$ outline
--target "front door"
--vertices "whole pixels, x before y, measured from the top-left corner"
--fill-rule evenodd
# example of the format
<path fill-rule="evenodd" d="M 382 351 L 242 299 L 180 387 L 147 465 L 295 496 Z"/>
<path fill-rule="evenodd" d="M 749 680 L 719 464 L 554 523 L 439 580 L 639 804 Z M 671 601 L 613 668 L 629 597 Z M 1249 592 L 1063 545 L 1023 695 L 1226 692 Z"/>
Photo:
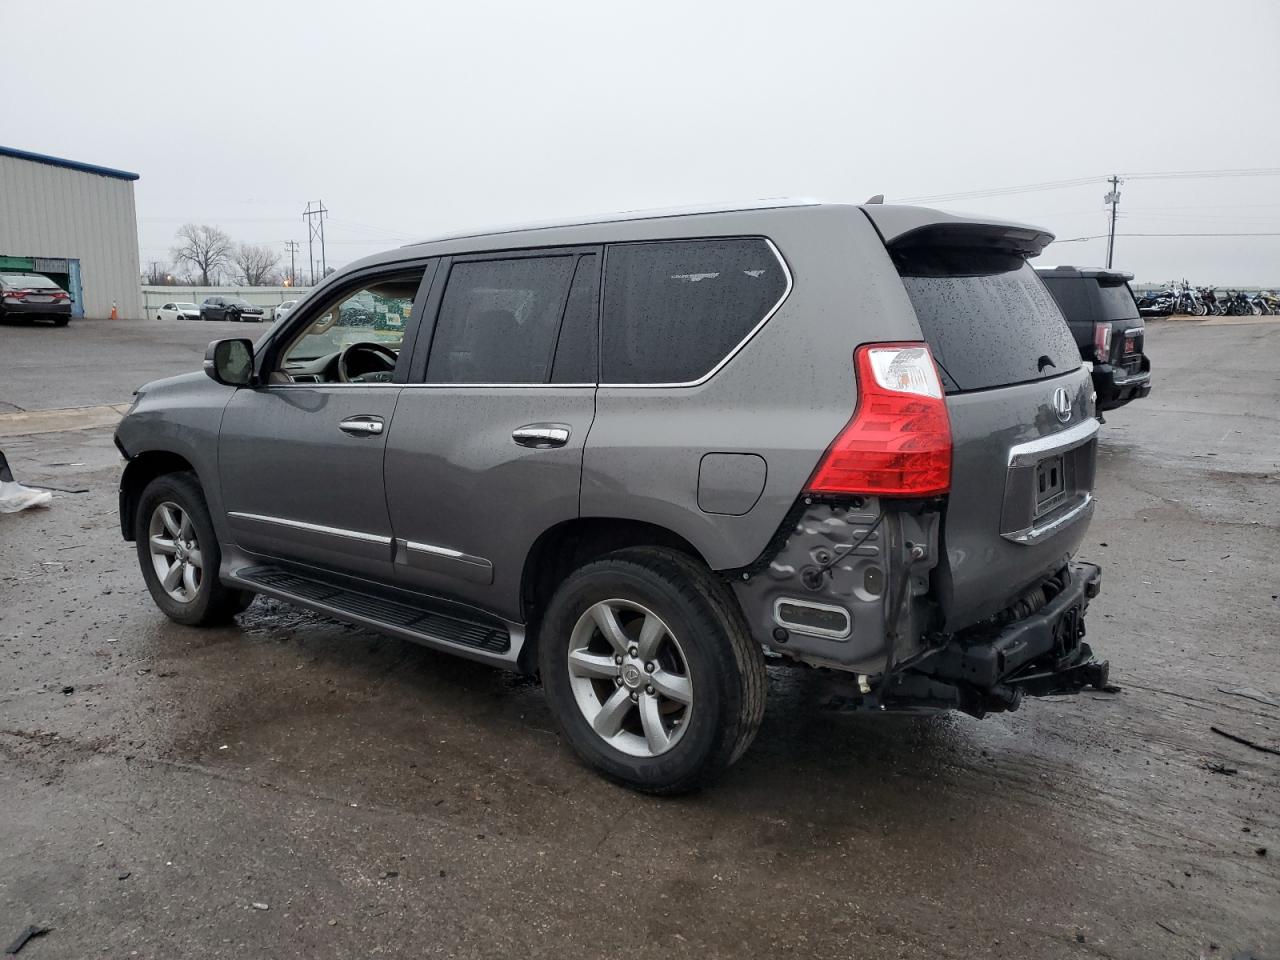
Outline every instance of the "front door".
<path fill-rule="evenodd" d="M 515 621 L 521 620 L 520 585 L 526 556 L 540 534 L 578 515 L 583 449 L 594 415 L 597 358 L 599 250 L 587 248 L 530 254 L 513 253 L 452 259 L 426 313 L 437 318 L 430 338 L 425 322 L 411 377 L 400 395 L 386 453 L 387 496 L 394 530 L 396 581 L 406 588 L 468 603 Z"/>
<path fill-rule="evenodd" d="M 219 468 L 224 506 L 235 542 L 242 550 L 265 557 L 309 565 L 344 574 L 386 582 L 392 579 L 392 538 L 383 477 L 383 457 L 409 356 L 400 364 L 401 347 L 418 318 L 413 308 L 423 281 L 423 266 L 368 276 L 297 313 L 263 350 L 259 374 L 263 386 L 239 389 L 225 409 L 219 443 Z"/>

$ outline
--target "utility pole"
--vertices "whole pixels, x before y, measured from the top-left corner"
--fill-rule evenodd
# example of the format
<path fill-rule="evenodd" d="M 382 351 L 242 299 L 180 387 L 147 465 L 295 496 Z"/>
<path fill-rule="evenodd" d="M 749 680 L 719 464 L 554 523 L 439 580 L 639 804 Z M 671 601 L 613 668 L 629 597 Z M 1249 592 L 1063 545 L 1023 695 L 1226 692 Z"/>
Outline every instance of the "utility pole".
<path fill-rule="evenodd" d="M 1117 211 L 1120 195 L 1118 188 L 1121 182 L 1118 176 L 1113 175 L 1108 181 L 1113 189 L 1103 198 L 1110 207 L 1110 225 L 1107 250 L 1106 267 L 1110 269 L 1113 263 L 1114 246 Z"/>
<path fill-rule="evenodd" d="M 299 245 L 297 241 L 285 241 L 285 245 L 289 252 L 290 256 L 290 285 L 297 286 L 295 258 L 298 251 Z"/>
<path fill-rule="evenodd" d="M 318 238 L 320 242 L 322 278 L 327 265 L 325 257 L 324 222 L 324 217 L 328 212 L 321 201 L 309 201 L 303 215 L 307 223 L 309 236 L 308 243 L 311 279 L 311 286 L 315 285 L 315 272 L 314 241 Z"/>

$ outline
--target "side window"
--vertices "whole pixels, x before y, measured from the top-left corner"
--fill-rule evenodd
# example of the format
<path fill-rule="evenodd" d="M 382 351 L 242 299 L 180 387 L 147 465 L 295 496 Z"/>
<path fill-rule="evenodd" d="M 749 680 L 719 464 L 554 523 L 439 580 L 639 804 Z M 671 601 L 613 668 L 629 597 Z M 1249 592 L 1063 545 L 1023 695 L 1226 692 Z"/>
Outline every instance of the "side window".
<path fill-rule="evenodd" d="M 779 302 L 786 289 L 785 270 L 767 242 L 760 238 L 622 244 L 608 247 L 602 327 L 601 380 L 607 383 L 679 383 L 701 379 L 734 350 Z"/>
<path fill-rule="evenodd" d="M 551 378 L 552 383 L 597 383 L 599 312 L 599 258 L 593 254 L 581 256 L 577 265 L 557 343 Z"/>
<path fill-rule="evenodd" d="M 310 320 L 284 352 L 279 367 L 292 377 L 303 373 L 308 382 L 356 381 L 381 382 L 388 379 L 388 371 L 394 368 L 424 271 L 418 270 L 375 278 L 354 289 L 349 287 L 309 314 Z M 354 351 L 347 358 L 340 373 L 336 362 L 337 354 L 356 343 L 372 345 L 368 350 Z"/>
<path fill-rule="evenodd" d="M 544 383 L 548 380 L 572 274 L 578 259 L 571 255 L 456 262 L 451 267 L 439 311 L 426 373 L 427 383 Z"/>

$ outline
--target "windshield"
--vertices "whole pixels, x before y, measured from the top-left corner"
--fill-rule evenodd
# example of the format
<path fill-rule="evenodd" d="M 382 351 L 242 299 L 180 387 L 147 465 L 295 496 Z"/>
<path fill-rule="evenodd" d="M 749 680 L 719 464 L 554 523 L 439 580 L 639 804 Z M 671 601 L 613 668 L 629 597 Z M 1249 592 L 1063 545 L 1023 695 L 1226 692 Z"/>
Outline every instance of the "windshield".
<path fill-rule="evenodd" d="M 965 247 L 924 245 L 895 250 L 893 255 L 927 341 L 941 370 L 949 392 L 983 389 L 1049 378 L 1077 369 L 1081 363 L 1080 354 L 1063 315 L 1042 281 L 1020 255 Z"/>

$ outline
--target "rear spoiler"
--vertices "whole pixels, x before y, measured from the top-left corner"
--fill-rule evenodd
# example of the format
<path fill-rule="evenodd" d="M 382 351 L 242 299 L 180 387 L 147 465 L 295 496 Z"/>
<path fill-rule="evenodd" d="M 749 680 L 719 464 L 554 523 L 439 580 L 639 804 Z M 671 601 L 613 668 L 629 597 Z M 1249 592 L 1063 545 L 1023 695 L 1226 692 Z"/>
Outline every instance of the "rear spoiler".
<path fill-rule="evenodd" d="M 1058 266 L 1056 267 L 1036 267 L 1036 272 L 1043 278 L 1051 278 L 1055 276 L 1071 278 L 1078 277 L 1094 279 L 1105 285 L 1119 285 L 1134 280 L 1134 274 L 1127 272 L 1102 268 L 1082 268 L 1071 266 Z"/>
<path fill-rule="evenodd" d="M 1029 258 L 1038 256 L 1055 236 L 1043 228 L 1013 222 L 974 218 L 926 208 L 876 204 L 860 208 L 876 228 L 886 246 L 892 248 L 919 245 L 955 245 L 986 248 L 995 251 L 1010 253 Z"/>

